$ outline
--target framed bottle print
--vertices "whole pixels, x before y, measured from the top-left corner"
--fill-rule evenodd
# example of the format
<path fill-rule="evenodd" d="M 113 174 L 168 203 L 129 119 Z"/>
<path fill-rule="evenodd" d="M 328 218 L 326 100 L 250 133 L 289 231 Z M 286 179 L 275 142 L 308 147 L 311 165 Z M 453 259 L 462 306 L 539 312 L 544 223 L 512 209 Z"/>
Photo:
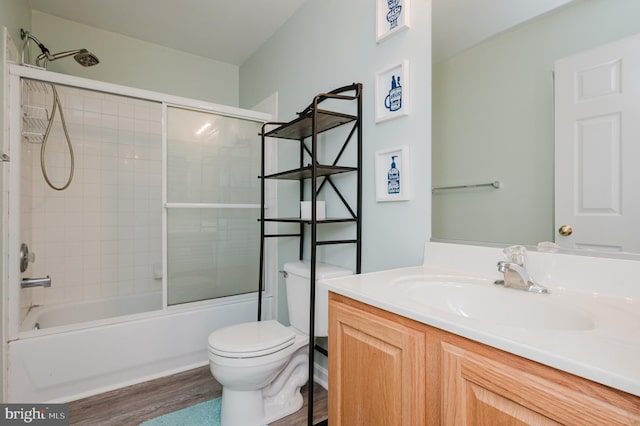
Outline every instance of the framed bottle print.
<path fill-rule="evenodd" d="M 376 201 L 380 202 L 391 201 L 400 201 L 409 200 L 411 191 L 410 166 L 410 160 L 409 147 L 405 145 L 402 146 L 376 151 L 375 156 Z"/>

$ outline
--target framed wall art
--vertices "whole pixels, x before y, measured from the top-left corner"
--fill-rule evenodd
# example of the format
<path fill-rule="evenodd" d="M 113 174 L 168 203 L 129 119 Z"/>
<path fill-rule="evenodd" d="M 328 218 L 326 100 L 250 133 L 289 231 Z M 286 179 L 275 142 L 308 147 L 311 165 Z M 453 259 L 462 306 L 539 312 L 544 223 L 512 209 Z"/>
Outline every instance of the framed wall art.
<path fill-rule="evenodd" d="M 410 0 L 376 0 L 376 41 L 379 43 L 385 40 L 400 31 L 409 28 L 410 4 Z"/>
<path fill-rule="evenodd" d="M 410 104 L 409 67 L 409 62 L 406 60 L 401 63 L 393 66 L 377 73 L 375 79 L 375 119 L 376 123 L 403 116 L 409 114 Z"/>
<path fill-rule="evenodd" d="M 377 151 L 375 154 L 375 173 L 376 201 L 380 202 L 409 200 L 411 192 L 410 165 L 410 155 L 408 146 L 404 145 L 402 146 Z"/>

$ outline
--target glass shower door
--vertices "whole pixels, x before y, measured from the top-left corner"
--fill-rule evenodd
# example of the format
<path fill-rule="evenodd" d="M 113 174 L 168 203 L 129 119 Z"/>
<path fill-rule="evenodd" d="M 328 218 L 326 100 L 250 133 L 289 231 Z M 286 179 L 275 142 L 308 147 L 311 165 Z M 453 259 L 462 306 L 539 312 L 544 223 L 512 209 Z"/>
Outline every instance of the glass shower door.
<path fill-rule="evenodd" d="M 260 182 L 257 178 L 260 172 L 260 122 L 212 113 L 170 106 L 167 109 L 167 180 L 166 198 L 167 218 L 167 291 L 168 305 L 172 305 L 242 294 L 257 291 L 259 251 Z"/>

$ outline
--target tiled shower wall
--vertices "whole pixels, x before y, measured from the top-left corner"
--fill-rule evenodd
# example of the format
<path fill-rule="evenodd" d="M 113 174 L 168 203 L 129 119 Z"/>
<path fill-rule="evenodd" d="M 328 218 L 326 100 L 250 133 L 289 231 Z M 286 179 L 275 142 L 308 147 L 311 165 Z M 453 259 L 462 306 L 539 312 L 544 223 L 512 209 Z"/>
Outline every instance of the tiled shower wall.
<path fill-rule="evenodd" d="M 161 104 L 153 102 L 57 85 L 75 157 L 75 170 L 72 184 L 64 191 L 53 190 L 45 183 L 40 163 L 41 143 L 22 139 L 22 235 L 37 259 L 22 276 L 27 277 L 51 276 L 52 287 L 22 290 L 21 298 L 34 306 L 109 298 L 161 291 L 162 231 Z M 58 113 L 47 144 L 45 157 L 47 174 L 56 186 L 65 185 L 70 167 L 70 157 Z M 48 89 L 47 93 L 23 92 L 23 104 L 47 108 L 46 113 L 39 109 L 22 108 L 25 114 L 50 114 L 53 96 L 49 84 L 38 87 Z"/>

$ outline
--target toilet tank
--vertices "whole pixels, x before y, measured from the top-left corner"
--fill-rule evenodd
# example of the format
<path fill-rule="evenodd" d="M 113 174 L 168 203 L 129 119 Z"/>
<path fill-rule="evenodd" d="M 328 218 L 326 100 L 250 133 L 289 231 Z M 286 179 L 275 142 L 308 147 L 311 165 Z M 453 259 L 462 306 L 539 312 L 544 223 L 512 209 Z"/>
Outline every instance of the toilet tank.
<path fill-rule="evenodd" d="M 310 296 L 310 262 L 305 260 L 285 263 L 284 267 L 289 317 L 291 325 L 305 334 L 309 334 Z M 322 288 L 316 287 L 315 299 L 316 303 L 315 314 L 315 337 L 324 337 L 328 336 L 328 290 Z M 352 271 L 341 267 L 318 262 L 316 262 L 316 280 L 352 275 Z"/>

